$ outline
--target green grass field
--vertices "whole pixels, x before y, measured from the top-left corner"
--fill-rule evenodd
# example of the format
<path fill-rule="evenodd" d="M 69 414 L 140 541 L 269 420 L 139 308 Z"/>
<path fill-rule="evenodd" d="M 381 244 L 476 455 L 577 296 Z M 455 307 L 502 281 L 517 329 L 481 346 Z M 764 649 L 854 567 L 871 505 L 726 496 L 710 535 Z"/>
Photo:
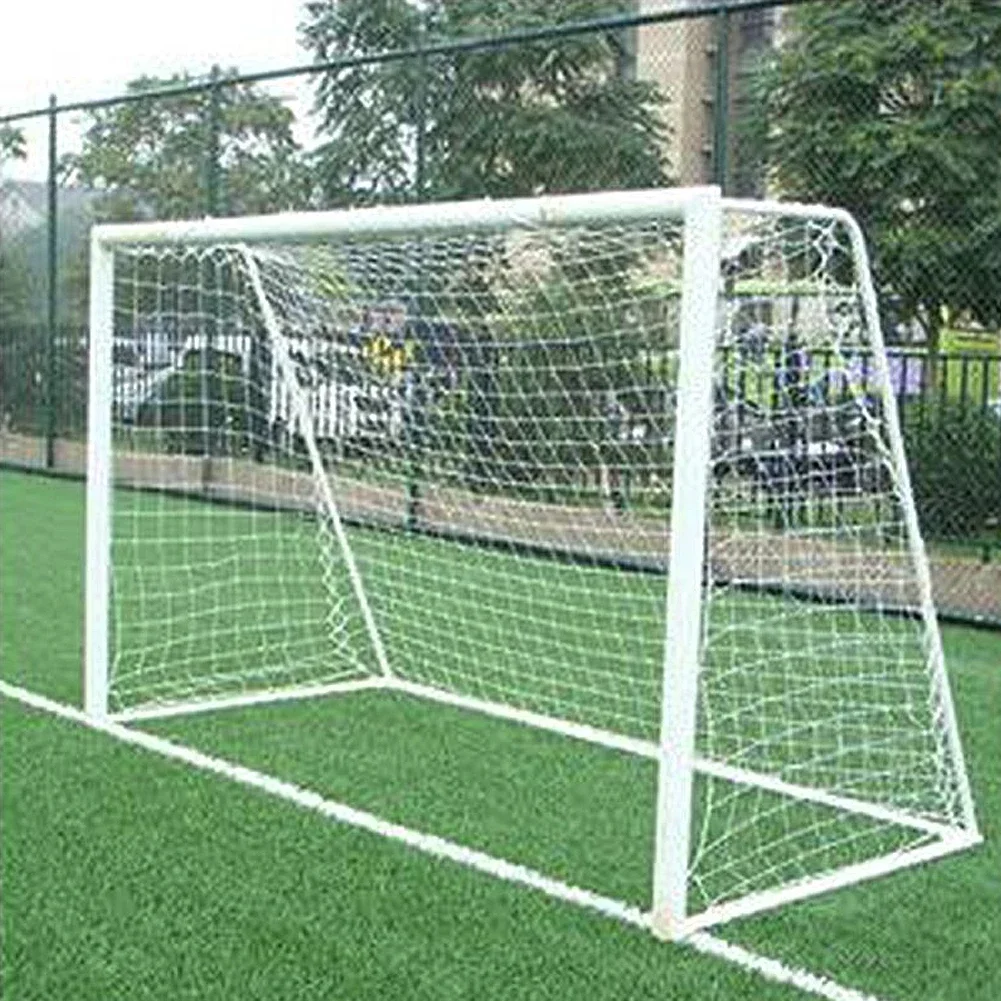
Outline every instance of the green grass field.
<path fill-rule="evenodd" d="M 2 997 L 15 999 L 432 998 L 792 998 L 797 992 L 594 915 L 409 850 L 5 701 L 2 707 Z M 649 880 L 653 770 L 645 763 L 533 730 L 385 694 L 369 693 L 162 722 L 150 728 L 406 823 L 463 841 L 623 897 L 642 897 Z M 888 999 L 996 1001 L 1001 985 L 1001 634 L 948 626 L 945 641 L 986 846 L 973 852 L 726 927 L 723 938 Z M 82 484 L 6 472 L 0 475 L 0 659 L 3 679 L 74 705 L 80 702 L 83 508 Z M 513 592 L 507 613 L 514 622 L 525 618 Z M 433 557 L 433 543 L 429 551 L 409 558 L 425 566 Z M 631 615 L 629 600 L 611 616 Z"/>

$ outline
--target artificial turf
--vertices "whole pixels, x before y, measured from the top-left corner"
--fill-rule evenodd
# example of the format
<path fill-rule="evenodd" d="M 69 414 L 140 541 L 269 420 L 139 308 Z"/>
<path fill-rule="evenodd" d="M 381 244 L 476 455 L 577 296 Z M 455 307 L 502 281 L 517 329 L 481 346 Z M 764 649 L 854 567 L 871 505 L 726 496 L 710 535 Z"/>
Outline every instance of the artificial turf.
<path fill-rule="evenodd" d="M 3 710 L 3 986 L 11 998 L 451 997 L 786 997 L 792 992 L 566 906 L 431 859 L 62 723 L 5 703 Z M 393 696 L 366 695 L 164 722 L 156 729 L 386 814 L 487 848 L 580 882 L 597 877 L 602 891 L 635 897 L 648 881 L 652 772 L 643 762 L 494 721 Z M 1001 996 L 1001 856 L 991 837 L 1001 821 L 1001 639 L 996 633 L 949 627 L 944 634 L 986 845 L 975 852 L 734 925 L 725 936 L 886 997 L 991 1000 Z M 4 472 L 0 477 L 0 662 L 4 679 L 78 705 L 80 694 L 83 491 L 79 484 Z"/>

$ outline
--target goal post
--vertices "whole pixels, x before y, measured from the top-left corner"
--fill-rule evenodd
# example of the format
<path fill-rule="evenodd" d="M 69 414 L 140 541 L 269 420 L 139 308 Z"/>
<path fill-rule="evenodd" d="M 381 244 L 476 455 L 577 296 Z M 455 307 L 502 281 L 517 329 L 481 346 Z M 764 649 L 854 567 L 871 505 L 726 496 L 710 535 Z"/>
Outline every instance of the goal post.
<path fill-rule="evenodd" d="M 686 501 L 671 506 L 670 541 L 663 682 L 653 896 L 653 927 L 657 934 L 673 939 L 684 933 L 686 917 L 700 637 L 707 479 L 710 459 L 713 367 L 722 237 L 722 207 L 717 191 L 693 201 L 684 225 L 676 432 L 672 495 Z"/>
<path fill-rule="evenodd" d="M 937 623 L 929 562 L 920 528 L 900 422 L 879 314 L 879 308 L 865 239 L 857 221 L 847 212 L 837 213 L 849 236 L 861 303 L 873 340 L 879 387 L 895 473 L 899 480 L 907 542 L 919 588 L 918 602 L 923 620 L 933 625 L 927 632 L 928 656 L 932 677 L 933 700 L 941 709 L 949 754 L 956 763 L 958 789 L 963 827 L 976 842 L 980 837 L 952 695 L 947 675 L 941 636 Z"/>
<path fill-rule="evenodd" d="M 638 905 L 657 936 L 676 940 L 700 928 L 930 860 L 979 841 L 897 413 L 897 378 L 882 339 L 865 244 L 855 220 L 838 209 L 725 199 L 716 188 L 679 188 L 96 227 L 92 233 L 84 708 L 92 717 L 136 721 L 285 700 L 379 691 L 488 715 L 624 754 L 650 829 L 649 887 Z"/>
<path fill-rule="evenodd" d="M 114 254 L 95 229 L 91 241 L 90 262 L 87 474 L 84 667 L 83 687 L 85 711 L 95 719 L 107 717 L 109 705 L 108 689 L 112 478 L 113 327 L 114 323 Z"/>

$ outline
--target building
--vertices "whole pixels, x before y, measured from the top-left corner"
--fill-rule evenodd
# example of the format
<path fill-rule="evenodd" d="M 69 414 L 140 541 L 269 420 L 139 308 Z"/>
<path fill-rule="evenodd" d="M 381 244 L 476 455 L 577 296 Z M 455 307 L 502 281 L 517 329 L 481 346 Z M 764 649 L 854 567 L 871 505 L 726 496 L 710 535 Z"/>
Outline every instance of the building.
<path fill-rule="evenodd" d="M 707 0 L 635 0 L 638 14 L 689 11 L 692 16 L 630 28 L 623 39 L 623 72 L 657 84 L 665 98 L 665 117 L 670 136 L 667 154 L 674 177 L 680 184 L 691 185 L 718 182 L 722 170 L 728 194 L 760 194 L 761 179 L 741 151 L 740 123 L 747 109 L 749 75 L 757 61 L 779 42 L 782 10 L 778 7 L 740 10 L 738 0 L 730 13 L 697 16 Z M 721 101 L 727 105 L 722 119 L 716 113 Z"/>

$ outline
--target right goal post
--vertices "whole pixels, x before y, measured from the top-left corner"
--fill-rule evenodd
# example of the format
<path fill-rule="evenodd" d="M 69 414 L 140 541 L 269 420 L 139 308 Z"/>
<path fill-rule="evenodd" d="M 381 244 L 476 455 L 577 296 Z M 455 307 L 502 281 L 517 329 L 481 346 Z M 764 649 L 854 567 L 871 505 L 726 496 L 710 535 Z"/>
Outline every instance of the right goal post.
<path fill-rule="evenodd" d="M 837 209 L 724 199 L 714 187 L 620 192 L 97 227 L 92 231 L 85 672 L 85 711 L 130 722 L 310 697 L 353 698 L 361 690 L 458 708 L 585 741 L 629 760 L 637 807 L 649 815 L 649 887 L 635 905 L 666 939 L 934 858 L 979 842 L 896 407 L 903 385 L 883 342 L 864 240 L 854 219 Z"/>

